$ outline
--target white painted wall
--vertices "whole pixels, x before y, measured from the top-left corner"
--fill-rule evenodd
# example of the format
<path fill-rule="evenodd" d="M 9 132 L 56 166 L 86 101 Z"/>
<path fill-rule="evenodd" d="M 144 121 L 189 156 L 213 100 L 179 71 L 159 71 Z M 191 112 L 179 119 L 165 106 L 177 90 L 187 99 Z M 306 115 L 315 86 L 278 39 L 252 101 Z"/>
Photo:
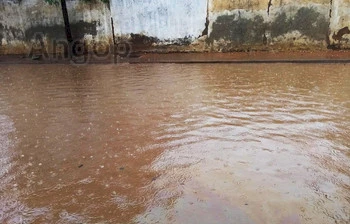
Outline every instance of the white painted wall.
<path fill-rule="evenodd" d="M 350 29 L 350 0 L 333 0 L 332 3 L 332 14 L 330 26 L 331 31 L 335 32 L 342 28 L 348 26 Z"/>
<path fill-rule="evenodd" d="M 142 34 L 153 37 L 156 37 L 162 40 L 168 40 L 187 37 L 195 38 L 201 35 L 205 27 L 207 12 L 207 0 L 127 0 L 111 0 L 111 13 L 114 21 L 115 33 L 118 36 L 127 35 L 132 33 L 137 34 Z"/>
<path fill-rule="evenodd" d="M 346 27 L 350 28 L 350 0 L 333 0 L 332 3 L 332 8 L 330 22 L 330 39 L 333 44 L 339 42 L 337 41 L 332 39 L 333 35 L 338 33 L 339 30 L 345 27 Z M 348 41 L 347 42 L 343 41 L 342 44 L 343 47 L 350 47 L 350 42 Z M 350 41 L 350 34 L 347 34 L 342 37 L 346 39 Z"/>

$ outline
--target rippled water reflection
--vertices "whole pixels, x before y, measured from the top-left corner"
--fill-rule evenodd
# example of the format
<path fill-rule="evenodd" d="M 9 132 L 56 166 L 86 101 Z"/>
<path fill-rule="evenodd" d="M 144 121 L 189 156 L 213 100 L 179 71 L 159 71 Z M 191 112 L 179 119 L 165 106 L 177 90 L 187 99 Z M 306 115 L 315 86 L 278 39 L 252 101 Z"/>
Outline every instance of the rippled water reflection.
<path fill-rule="evenodd" d="M 283 64 L 231 65 L 156 65 L 93 65 L 80 67 L 63 65 L 1 65 L 0 77 L 0 223 L 239 223 L 350 223 L 350 65 L 287 65 Z"/>

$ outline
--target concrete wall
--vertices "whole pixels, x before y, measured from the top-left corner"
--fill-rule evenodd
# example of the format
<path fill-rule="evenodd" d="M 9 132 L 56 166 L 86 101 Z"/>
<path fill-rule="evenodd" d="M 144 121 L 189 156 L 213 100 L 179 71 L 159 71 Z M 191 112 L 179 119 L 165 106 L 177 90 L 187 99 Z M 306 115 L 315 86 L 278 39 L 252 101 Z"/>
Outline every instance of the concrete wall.
<path fill-rule="evenodd" d="M 211 0 L 210 7 L 210 17 L 209 40 L 213 48 L 219 50 L 262 49 L 280 49 L 284 50 L 293 49 L 324 49 L 328 47 L 349 47 L 350 34 L 345 34 L 350 26 L 350 13 L 349 0 L 287 0 L 243 0 L 239 1 L 223 0 Z M 337 36 L 340 29 L 344 30 Z"/>
<path fill-rule="evenodd" d="M 43 33 L 47 45 L 51 44 L 53 39 L 60 40 L 66 40 L 62 12 L 60 6 L 51 6 L 42 0 L 5 0 L 0 2 L 0 53 L 27 53 L 31 45 L 30 41 L 33 39 L 36 33 Z M 74 39 L 85 38 L 88 40 L 96 39 L 97 40 L 107 39 L 111 37 L 110 12 L 107 5 L 102 3 L 86 4 L 76 0 L 67 1 L 67 6 L 71 23 L 72 33 Z"/>
<path fill-rule="evenodd" d="M 350 48 L 350 0 L 335 0 L 331 1 L 332 6 L 330 13 L 330 34 L 331 44 L 339 45 L 341 47 L 345 47 Z"/>
<path fill-rule="evenodd" d="M 308 48 L 323 48 L 327 46 L 329 42 L 328 38 L 329 34 L 329 19 L 330 2 L 325 0 L 302 1 L 300 0 L 295 1 L 289 0 L 251 0 L 235 1 L 225 0 L 221 1 L 217 0 L 212 0 L 210 7 L 210 32 L 209 39 L 215 49 L 232 50 L 243 48 L 256 49 L 283 48 L 281 49 Z"/>
<path fill-rule="evenodd" d="M 111 3 L 111 10 L 113 18 L 115 22 L 115 33 L 118 35 L 127 35 L 132 33 L 137 34 L 142 34 L 164 40 L 180 39 L 185 37 L 193 39 L 201 36 L 204 29 L 207 15 L 207 0 L 137 0 L 133 1 L 127 0 L 113 0 Z"/>
<path fill-rule="evenodd" d="M 73 38 L 85 38 L 89 44 L 102 40 L 112 41 L 111 17 L 114 22 L 114 32 L 117 37 L 128 38 L 134 45 L 134 50 L 187 51 L 211 51 L 272 50 L 313 49 L 342 48 L 350 48 L 350 0 L 190 0 L 110 0 L 110 8 L 105 4 L 100 2 L 89 4 L 76 0 L 67 1 L 72 28 Z M 30 45 L 30 41 L 36 32 L 44 32 L 46 43 L 50 43 L 52 39 L 65 39 L 64 27 L 60 7 L 50 6 L 40 0 L 3 0 L 0 4 L 0 53 L 26 53 Z"/>

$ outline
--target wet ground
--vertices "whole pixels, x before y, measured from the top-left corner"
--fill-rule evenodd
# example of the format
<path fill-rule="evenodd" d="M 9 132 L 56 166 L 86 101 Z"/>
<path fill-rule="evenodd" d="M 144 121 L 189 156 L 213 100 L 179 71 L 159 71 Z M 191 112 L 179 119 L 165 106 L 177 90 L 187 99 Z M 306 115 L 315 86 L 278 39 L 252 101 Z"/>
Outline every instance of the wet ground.
<path fill-rule="evenodd" d="M 237 223 L 248 224 L 279 223 L 283 224 L 310 223 L 350 223 L 350 64 L 193 64 L 189 65 L 173 64 L 118 64 L 80 66 L 64 65 L 0 65 L 0 223 L 205 223 Z"/>
<path fill-rule="evenodd" d="M 71 60 L 68 58 L 64 58 L 60 55 L 55 56 L 51 54 L 50 55 L 38 57 L 40 55 L 35 55 L 35 57 L 27 55 L 0 55 L 0 64 L 46 64 L 50 63 L 55 64 L 103 64 L 132 63 L 206 63 L 236 63 L 240 64 L 245 63 L 277 63 L 275 62 L 285 63 L 350 63 L 350 50 L 336 51 L 331 50 L 321 51 L 276 51 L 270 50 L 272 51 L 258 51 L 236 52 L 219 53 L 217 52 L 204 52 L 170 53 L 166 51 L 161 53 L 130 52 L 130 56 L 122 58 L 114 55 L 110 52 L 99 56 L 91 52 L 85 55 L 75 57 Z"/>

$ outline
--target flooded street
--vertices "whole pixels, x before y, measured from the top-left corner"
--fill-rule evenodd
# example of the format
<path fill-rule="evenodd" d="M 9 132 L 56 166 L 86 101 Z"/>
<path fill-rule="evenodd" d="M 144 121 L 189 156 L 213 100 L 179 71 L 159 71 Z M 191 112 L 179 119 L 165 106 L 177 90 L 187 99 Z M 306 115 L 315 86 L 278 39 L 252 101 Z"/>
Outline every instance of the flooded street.
<path fill-rule="evenodd" d="M 305 223 L 309 224 L 350 223 L 350 64 L 182 64 L 151 64 L 127 65 L 89 65 L 83 66 L 57 65 L 0 65 L 0 223 L 181 223 L 297 224 Z"/>

